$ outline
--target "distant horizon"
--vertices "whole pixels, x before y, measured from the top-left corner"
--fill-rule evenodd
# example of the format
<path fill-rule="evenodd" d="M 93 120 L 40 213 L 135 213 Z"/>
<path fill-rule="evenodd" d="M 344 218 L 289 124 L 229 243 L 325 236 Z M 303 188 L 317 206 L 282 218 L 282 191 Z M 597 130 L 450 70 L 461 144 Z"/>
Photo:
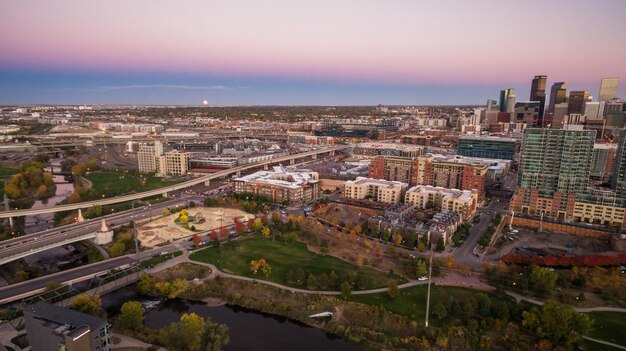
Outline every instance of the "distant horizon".
<path fill-rule="evenodd" d="M 322 0 L 312 3 L 272 0 L 262 3 L 232 0 L 170 2 L 165 0 L 110 1 L 105 2 L 26 0 L 4 0 L 0 13 L 0 104 L 43 104 L 196 105 L 205 100 L 214 105 L 303 105 L 307 106 L 404 105 L 481 105 L 488 99 L 498 99 L 500 89 L 515 88 L 518 101 L 528 100 L 532 78 L 536 75 L 548 75 L 547 92 L 554 81 L 565 81 L 569 90 L 586 90 L 596 98 L 601 77 L 616 77 L 623 81 L 618 95 L 626 98 L 626 66 L 622 63 L 626 48 L 621 44 L 626 28 L 622 15 L 626 10 L 626 0 L 568 0 L 509 2 L 490 0 L 475 2 L 453 0 L 432 2 L 347 0 L 338 1 Z"/>

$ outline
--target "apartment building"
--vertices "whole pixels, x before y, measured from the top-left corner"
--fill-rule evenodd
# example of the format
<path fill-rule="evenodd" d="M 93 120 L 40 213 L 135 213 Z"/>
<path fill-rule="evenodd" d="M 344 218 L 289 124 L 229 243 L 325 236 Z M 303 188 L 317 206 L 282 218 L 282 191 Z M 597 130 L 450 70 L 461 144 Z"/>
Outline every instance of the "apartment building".
<path fill-rule="evenodd" d="M 474 215 L 478 206 L 478 192 L 475 190 L 466 190 L 448 189 L 440 187 L 421 185 L 417 185 L 407 190 L 405 196 L 405 204 L 415 205 L 416 207 L 421 209 L 434 208 L 440 211 L 449 211 L 459 213 L 464 221 L 470 220 Z"/>
<path fill-rule="evenodd" d="M 140 144 L 137 155 L 139 173 L 154 173 L 158 172 L 159 168 L 159 163 L 158 159 L 163 153 L 163 146 L 161 142 L 155 141 L 153 145 L 147 144 Z"/>
<path fill-rule="evenodd" d="M 320 197 L 319 174 L 310 170 L 302 169 L 290 169 L 277 166 L 271 171 L 261 171 L 248 175 L 234 179 L 234 191 L 240 194 L 247 193 L 264 196 L 276 203 L 280 203 L 298 205 L 303 205 L 318 200 Z"/>
<path fill-rule="evenodd" d="M 178 150 L 173 150 L 159 157 L 159 175 L 166 176 L 172 175 L 183 176 L 187 175 L 189 168 L 190 153 L 186 152 L 181 152 Z"/>
<path fill-rule="evenodd" d="M 369 199 L 373 201 L 390 204 L 396 204 L 402 201 L 406 190 L 409 184 L 396 181 L 388 181 L 380 179 L 375 179 L 362 177 L 358 177 L 353 181 L 347 181 L 344 186 L 343 196 L 352 199 Z"/>

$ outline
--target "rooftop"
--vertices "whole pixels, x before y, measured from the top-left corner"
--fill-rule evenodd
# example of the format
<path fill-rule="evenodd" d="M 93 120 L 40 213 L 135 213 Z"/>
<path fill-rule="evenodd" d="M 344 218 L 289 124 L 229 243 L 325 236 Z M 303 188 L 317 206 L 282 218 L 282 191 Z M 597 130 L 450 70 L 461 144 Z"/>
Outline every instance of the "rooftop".
<path fill-rule="evenodd" d="M 252 174 L 234 179 L 235 182 L 253 182 L 264 183 L 284 187 L 295 189 L 311 183 L 317 183 L 318 181 L 317 173 L 307 169 L 286 169 L 281 166 L 273 167 L 273 171 L 259 171 Z"/>
<path fill-rule="evenodd" d="M 107 322 L 105 319 L 93 316 L 66 308 L 40 301 L 33 305 L 28 307 L 27 311 L 32 313 L 37 318 L 42 321 L 42 325 L 59 332 L 68 335 L 86 326 L 95 331 Z"/>

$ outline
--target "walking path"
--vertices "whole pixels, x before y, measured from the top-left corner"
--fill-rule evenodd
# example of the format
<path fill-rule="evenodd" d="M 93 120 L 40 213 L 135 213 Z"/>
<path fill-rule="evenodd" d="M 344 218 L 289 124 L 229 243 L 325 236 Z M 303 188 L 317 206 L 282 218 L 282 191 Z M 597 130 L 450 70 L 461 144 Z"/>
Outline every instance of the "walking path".
<path fill-rule="evenodd" d="M 581 313 L 598 312 L 611 312 L 626 313 L 626 308 L 613 307 L 605 306 L 600 306 L 596 307 L 575 308 L 576 311 Z M 543 306 L 544 302 L 531 298 L 527 297 L 511 291 L 505 291 L 506 294 L 514 298 L 518 302 L 523 301 L 531 303 L 536 305 Z"/>
<path fill-rule="evenodd" d="M 606 345 L 619 349 L 624 350 L 626 350 L 626 347 L 616 344 L 606 341 L 592 338 L 585 336 L 583 338 L 590 341 Z"/>
<path fill-rule="evenodd" d="M 130 337 L 122 334 L 117 333 L 113 333 L 111 339 L 112 340 L 111 345 L 112 350 L 123 348 L 128 349 L 133 348 L 148 349 L 154 345 L 144 342 L 135 338 Z M 156 351 L 166 351 L 166 349 L 161 347 L 157 347 Z"/>

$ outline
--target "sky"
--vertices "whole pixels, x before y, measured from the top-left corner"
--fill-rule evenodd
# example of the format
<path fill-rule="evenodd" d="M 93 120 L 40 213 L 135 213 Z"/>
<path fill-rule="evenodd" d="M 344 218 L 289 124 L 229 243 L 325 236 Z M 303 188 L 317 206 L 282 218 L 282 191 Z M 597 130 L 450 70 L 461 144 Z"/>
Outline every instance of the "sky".
<path fill-rule="evenodd" d="M 498 99 L 500 89 L 515 88 L 518 100 L 528 100 L 531 78 L 537 74 L 548 75 L 548 88 L 554 81 L 566 81 L 569 90 L 586 90 L 597 97 L 601 77 L 616 77 L 626 80 L 625 0 L 526 0 L 522 1 L 470 0 L 327 0 L 305 1 L 281 0 L 115 0 L 99 1 L 69 0 L 0 0 L 0 104 L 168 104 L 199 105 L 206 99 L 210 105 L 375 105 L 482 104 L 489 98 Z M 620 86 L 620 96 L 626 97 L 626 81 Z"/>

